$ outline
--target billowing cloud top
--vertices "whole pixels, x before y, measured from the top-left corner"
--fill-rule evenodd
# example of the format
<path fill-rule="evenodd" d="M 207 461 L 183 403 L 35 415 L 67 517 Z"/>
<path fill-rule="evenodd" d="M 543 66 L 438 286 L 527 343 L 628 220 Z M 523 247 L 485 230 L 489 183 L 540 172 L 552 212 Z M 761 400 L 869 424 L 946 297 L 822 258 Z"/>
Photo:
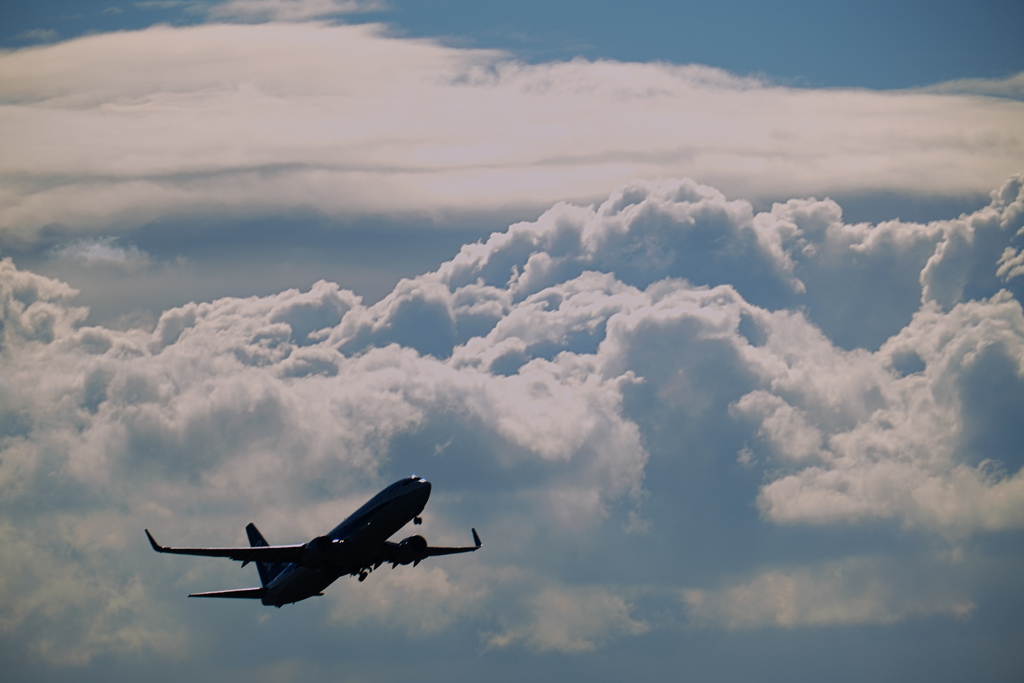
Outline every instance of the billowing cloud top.
<path fill-rule="evenodd" d="M 189 542 L 232 543 L 250 518 L 283 542 L 323 532 L 383 483 L 415 470 L 437 483 L 425 527 L 434 539 L 456 539 L 475 523 L 488 541 L 486 554 L 334 587 L 329 619 L 337 629 L 397 628 L 422 637 L 463 628 L 489 652 L 510 648 L 578 653 L 679 625 L 732 629 L 883 623 L 940 614 L 970 619 L 991 559 L 962 553 L 965 540 L 992 533 L 1019 534 L 1024 522 L 1020 415 L 1024 406 L 1024 323 L 1019 262 L 1024 244 L 1024 176 L 1014 176 L 977 213 L 935 223 L 847 224 L 833 201 L 793 200 L 764 212 L 693 181 L 629 182 L 596 207 L 559 203 L 539 217 L 465 248 L 437 270 L 405 281 L 374 306 L 329 282 L 265 297 L 231 298 L 166 310 L 153 329 L 83 327 L 84 311 L 65 303 L 73 289 L 1 262 L 2 327 L 0 394 L 2 610 L 3 638 L 28 646 L 28 656 L 67 663 L 138 651 L 179 658 L 211 627 L 178 606 L 178 593 L 238 579 L 153 559 L 140 534 L 144 525 Z M 777 527 L 803 534 L 800 560 L 756 559 L 738 550 Z M 881 538 L 930 540 L 841 549 L 821 539 L 868 526 Z M 675 558 L 664 574 L 663 553 Z"/>
<path fill-rule="evenodd" d="M 637 177 L 696 177 L 736 196 L 779 197 L 873 190 L 959 195 L 986 192 L 1018 169 L 1024 150 L 1024 102 L 941 92 L 792 89 L 702 66 L 580 61 L 527 65 L 495 52 L 444 47 L 434 42 L 392 38 L 376 25 L 265 24 L 169 27 L 100 35 L 0 54 L 0 129 L 5 131 L 0 162 L 0 229 L 8 242 L 34 242 L 44 227 L 102 234 L 136 227 L 169 215 L 208 213 L 235 215 L 311 208 L 332 216 L 490 210 L 502 207 L 545 207 L 565 198 L 597 200 L 618 185 Z M 984 85 L 983 92 L 1013 91 L 1012 80 Z M 244 7 L 271 11 L 281 3 L 247 3 Z"/>

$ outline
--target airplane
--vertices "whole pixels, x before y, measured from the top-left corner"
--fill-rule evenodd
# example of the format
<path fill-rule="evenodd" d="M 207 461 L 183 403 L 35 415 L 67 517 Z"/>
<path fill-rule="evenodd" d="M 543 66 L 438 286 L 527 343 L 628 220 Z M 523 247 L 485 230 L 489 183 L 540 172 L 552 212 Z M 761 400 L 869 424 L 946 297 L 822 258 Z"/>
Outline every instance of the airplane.
<path fill-rule="evenodd" d="M 482 545 L 476 529 L 472 529 L 474 545 L 466 547 L 430 547 L 421 535 L 412 535 L 397 543 L 386 540 L 411 520 L 417 525 L 422 523 L 420 516 L 430 495 L 432 485 L 422 477 L 410 476 L 387 486 L 331 531 L 304 544 L 270 546 L 252 522 L 245 527 L 251 547 L 169 547 L 158 544 L 147 528 L 146 535 L 153 549 L 162 553 L 223 557 L 242 562 L 243 567 L 251 562 L 256 565 L 262 586 L 191 594 L 187 597 L 260 599 L 263 604 L 279 607 L 323 594 L 324 589 L 343 575 L 357 575 L 361 583 L 369 573 L 388 562 L 393 569 L 399 565 L 418 564 L 428 557 L 477 551 Z"/>

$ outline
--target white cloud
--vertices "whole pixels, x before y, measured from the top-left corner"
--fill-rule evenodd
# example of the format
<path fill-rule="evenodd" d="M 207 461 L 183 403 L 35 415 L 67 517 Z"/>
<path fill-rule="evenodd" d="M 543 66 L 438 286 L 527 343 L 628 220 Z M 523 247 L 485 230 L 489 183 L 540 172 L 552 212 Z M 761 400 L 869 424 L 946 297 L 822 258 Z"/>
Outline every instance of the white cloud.
<path fill-rule="evenodd" d="M 975 370 L 987 372 L 978 360 L 989 350 L 1003 357 L 1019 378 L 1024 372 L 1024 320 L 1019 303 L 1004 292 L 988 300 L 959 304 L 946 315 L 933 306 L 925 306 L 902 332 L 890 339 L 874 358 L 834 353 L 832 375 L 860 377 L 857 392 L 828 411 L 828 397 L 811 393 L 789 399 L 798 407 L 781 404 L 789 413 L 802 407 L 817 424 L 834 424 L 828 435 L 828 454 L 791 474 L 782 475 L 762 488 L 760 503 L 766 515 L 778 521 L 821 524 L 875 517 L 897 519 L 954 534 L 984 529 L 1007 529 L 1024 527 L 1024 489 L 1020 472 L 999 476 L 977 462 L 986 456 L 965 450 L 972 411 L 965 403 L 964 384 Z M 923 371 L 900 377 L 881 372 L 884 365 L 897 356 L 912 354 L 923 363 Z M 760 426 L 763 432 L 772 428 L 773 415 Z M 737 404 L 742 408 L 754 402 L 754 395 Z M 800 359 L 792 370 L 808 364 Z M 1010 430 L 1009 423 L 996 427 Z"/>
<path fill-rule="evenodd" d="M 699 66 L 575 61 L 532 65 L 519 63 L 495 52 L 449 48 L 428 41 L 391 38 L 373 25 L 262 24 L 168 27 L 84 37 L 56 45 L 16 51 L 0 56 L 3 83 L 0 125 L 11 132 L 0 165 L 6 188 L 0 198 L 0 223 L 10 240 L 35 240 L 41 227 L 57 223 L 71 230 L 128 230 L 161 217 L 183 213 L 254 214 L 311 207 L 327 215 L 406 214 L 437 216 L 450 212 L 545 206 L 567 197 L 593 200 L 635 177 L 691 176 L 744 196 L 804 195 L 873 190 L 963 195 L 985 191 L 1019 168 L 1024 103 L 918 92 L 820 91 L 785 88 Z"/>
<path fill-rule="evenodd" d="M 643 634 L 650 626 L 631 615 L 630 605 L 621 597 L 600 588 L 571 588 L 562 586 L 549 588 L 539 592 L 532 600 L 529 608 L 531 619 L 522 625 L 487 637 L 487 646 L 494 648 L 502 648 L 521 643 L 530 649 L 542 652 L 580 653 L 594 650 L 610 638 Z"/>
<path fill-rule="evenodd" d="M 828 454 L 822 450 L 822 435 L 820 430 L 809 424 L 804 412 L 788 404 L 781 398 L 768 392 L 760 390 L 745 395 L 735 404 L 736 412 L 741 415 L 752 418 L 760 424 L 758 434 L 770 444 L 782 458 L 798 462 L 809 459 L 828 459 Z"/>
<path fill-rule="evenodd" d="M 0 292 L 4 315 L 3 338 L 5 345 L 20 340 L 40 340 L 46 343 L 58 337 L 64 337 L 83 321 L 87 313 L 84 309 L 63 307 L 54 302 L 76 295 L 77 291 L 64 283 L 18 270 L 10 259 L 0 260 L 0 277 L 2 281 Z"/>
<path fill-rule="evenodd" d="M 1024 73 L 1012 77 L 1003 79 L 997 78 L 981 78 L 959 79 L 938 84 L 922 89 L 929 92 L 947 93 L 998 97 L 1002 97 L 1019 100 L 1024 100 Z"/>
<path fill-rule="evenodd" d="M 0 602 L 5 606 L 0 621 L 0 635 L 8 639 L 20 632 L 31 631 L 33 636 L 25 640 L 29 655 L 61 666 L 86 664 L 98 652 L 119 655 L 145 651 L 164 657 L 176 658 L 184 652 L 190 639 L 184 625 L 161 616 L 162 608 L 141 574 L 121 566 L 114 558 L 124 554 L 125 538 L 134 537 L 135 526 L 130 519 L 115 513 L 94 513 L 83 520 L 74 515 L 46 515 L 35 521 L 43 523 L 38 527 L 22 528 L 6 520 L 0 524 L 0 557 L 5 568 L 4 580 L 0 584 Z M 77 548 L 76 561 L 68 561 L 68 548 Z M 49 530 L 45 537 L 36 532 L 43 528 Z"/>
<path fill-rule="evenodd" d="M 987 207 L 969 216 L 942 224 L 943 237 L 921 273 L 922 295 L 925 300 L 935 301 L 947 309 L 965 298 L 978 298 L 978 287 L 988 286 L 992 290 L 996 276 L 1006 283 L 1013 278 L 1012 269 L 1007 269 L 1008 259 L 1012 260 L 1013 247 L 1007 244 L 1024 244 L 1024 176 L 1016 174 L 991 193 L 991 202 Z"/>
<path fill-rule="evenodd" d="M 481 578 L 464 571 L 454 576 L 429 561 L 420 567 L 380 568 L 363 583 L 350 582 L 337 586 L 332 592 L 332 619 L 345 623 L 362 622 L 371 623 L 380 621 L 413 637 L 427 637 L 448 629 L 458 620 L 479 616 L 482 607 L 486 605 L 491 592 Z"/>
<path fill-rule="evenodd" d="M 428 522 L 431 540 L 464 534 L 468 518 L 498 539 L 465 565 L 433 564 L 337 589 L 352 609 L 330 608 L 336 627 L 393 626 L 405 617 L 428 637 L 470 623 L 493 647 L 579 653 L 655 627 L 630 584 L 636 566 L 661 560 L 645 545 L 634 559 L 608 550 L 658 538 L 666 556 L 699 556 L 703 548 L 677 548 L 677 524 L 706 524 L 705 534 L 678 534 L 692 544 L 741 517 L 754 525 L 791 524 L 813 533 L 823 527 L 892 519 L 910 533 L 943 543 L 1024 527 L 1024 477 L 1019 459 L 1019 410 L 1024 384 L 1024 317 L 1018 300 L 995 279 L 1000 256 L 1019 236 L 1021 182 L 1016 177 L 993 194 L 991 205 L 972 215 L 932 224 L 846 225 L 835 201 L 793 200 L 764 212 L 693 181 L 629 182 L 596 207 L 558 204 L 538 218 L 466 248 L 437 270 L 403 282 L 373 306 L 330 282 L 271 295 L 193 303 L 164 312 L 153 329 L 84 327 L 85 311 L 68 304 L 73 288 L 0 261 L 3 343 L 0 347 L 0 493 L 12 522 L 0 526 L 0 547 L 19 548 L 61 523 L 60 540 L 4 557 L 6 573 L 19 579 L 0 590 L 5 639 L 27 639 L 40 632 L 78 663 L 104 653 L 155 652 L 167 633 L 168 657 L 188 644 L 180 634 L 205 627 L 176 612 L 157 628 L 150 621 L 180 589 L 200 589 L 229 575 L 164 562 L 156 574 L 140 528 L 199 542 L 235 544 L 245 523 L 254 519 L 276 540 L 301 540 L 330 528 L 391 477 L 417 472 L 437 482 Z M 739 627 L 891 622 L 905 617 L 969 613 L 971 585 L 953 590 L 945 579 L 906 595 L 879 578 L 889 564 L 828 559 L 807 570 L 751 567 L 747 578 L 721 588 L 692 587 L 684 596 L 696 622 Z M 811 300 L 883 320 L 888 340 L 868 349 L 825 329 Z M 897 290 L 915 303 L 911 312 L 878 306 L 878 294 Z M 864 287 L 829 288 L 828 270 L 859 274 Z M 67 584 L 89 580 L 96 589 L 80 601 L 65 601 Z M 59 554 L 74 558 L 60 572 L 32 574 L 34 562 L 55 563 Z M 892 266 L 911 271 L 893 284 L 870 277 Z M 153 594 L 152 602 L 125 600 L 125 588 Z"/>
<path fill-rule="evenodd" d="M 969 617 L 975 605 L 960 593 L 932 580 L 921 582 L 919 568 L 909 568 L 873 558 L 848 558 L 815 566 L 763 571 L 749 580 L 710 590 L 694 589 L 681 592 L 690 623 L 698 627 L 718 627 L 732 630 L 762 628 L 799 628 L 861 624 L 889 624 L 911 618 L 938 615 Z M 934 565 L 930 576 L 935 577 Z"/>
<path fill-rule="evenodd" d="M 86 267 L 106 267 L 126 271 L 131 271 L 148 266 L 151 260 L 146 253 L 134 245 L 122 246 L 115 237 L 104 237 L 103 238 L 85 239 L 76 240 L 62 245 L 51 250 L 51 257 Z"/>
<path fill-rule="evenodd" d="M 998 262 L 997 276 L 1007 282 L 1013 279 L 1024 275 L 1024 251 L 1020 252 L 1015 251 L 1012 247 L 1006 247 Z"/>

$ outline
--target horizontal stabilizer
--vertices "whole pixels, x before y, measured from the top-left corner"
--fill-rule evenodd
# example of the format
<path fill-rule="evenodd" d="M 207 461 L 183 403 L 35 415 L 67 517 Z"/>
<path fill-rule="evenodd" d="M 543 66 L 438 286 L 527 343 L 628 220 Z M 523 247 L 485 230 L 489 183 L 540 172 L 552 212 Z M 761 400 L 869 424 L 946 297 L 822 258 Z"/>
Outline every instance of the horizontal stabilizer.
<path fill-rule="evenodd" d="M 190 594 L 188 597 L 228 598 L 261 599 L 267 591 L 262 587 L 249 588 L 226 590 Z"/>

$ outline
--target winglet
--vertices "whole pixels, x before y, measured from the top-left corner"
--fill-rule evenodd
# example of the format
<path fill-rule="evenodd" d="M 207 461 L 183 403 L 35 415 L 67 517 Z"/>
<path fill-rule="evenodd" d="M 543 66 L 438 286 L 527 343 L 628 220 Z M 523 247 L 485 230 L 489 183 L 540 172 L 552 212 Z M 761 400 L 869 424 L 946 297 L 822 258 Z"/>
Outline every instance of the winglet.
<path fill-rule="evenodd" d="M 479 549 L 482 545 L 480 538 L 475 528 L 472 528 L 472 534 L 474 539 L 475 547 Z"/>
<path fill-rule="evenodd" d="M 148 539 L 153 549 L 157 552 L 164 552 L 164 547 L 158 544 L 148 530 L 147 528 L 145 532 Z"/>

